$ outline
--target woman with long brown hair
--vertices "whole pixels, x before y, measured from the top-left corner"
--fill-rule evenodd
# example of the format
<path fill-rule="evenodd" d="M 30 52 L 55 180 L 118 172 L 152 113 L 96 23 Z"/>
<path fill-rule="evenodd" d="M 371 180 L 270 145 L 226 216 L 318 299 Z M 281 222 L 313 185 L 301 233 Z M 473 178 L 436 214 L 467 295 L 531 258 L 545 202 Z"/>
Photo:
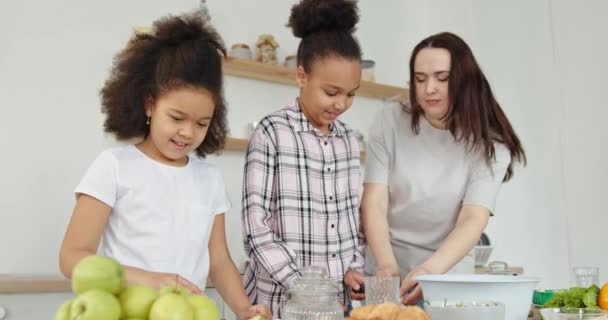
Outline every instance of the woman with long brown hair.
<path fill-rule="evenodd" d="M 410 61 L 410 104 L 385 109 L 380 112 L 370 130 L 364 192 L 361 209 L 364 229 L 373 259 L 367 259 L 366 272 L 382 275 L 399 275 L 406 278 L 402 281 L 401 292 L 407 305 L 420 301 L 421 291 L 415 280 L 416 275 L 437 274 L 449 272 L 474 273 L 474 263 L 470 252 L 479 239 L 494 209 L 495 201 L 501 185 L 512 177 L 514 164 L 518 162 L 525 164 L 526 158 L 522 145 L 492 92 L 489 83 L 477 63 L 469 46 L 459 37 L 451 33 L 444 32 L 426 38 L 414 48 Z"/>

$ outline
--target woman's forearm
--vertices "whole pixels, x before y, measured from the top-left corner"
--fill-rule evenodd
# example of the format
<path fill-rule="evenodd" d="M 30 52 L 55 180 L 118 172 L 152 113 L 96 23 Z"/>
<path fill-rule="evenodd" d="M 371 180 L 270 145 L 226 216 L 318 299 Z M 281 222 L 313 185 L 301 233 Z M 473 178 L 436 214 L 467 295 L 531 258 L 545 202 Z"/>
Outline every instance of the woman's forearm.
<path fill-rule="evenodd" d="M 390 238 L 389 228 L 387 216 L 388 212 L 388 187 L 381 184 L 366 184 L 361 207 L 363 230 L 369 246 L 376 261 L 377 270 L 389 270 L 394 273 L 399 271 L 398 264 L 393 253 Z"/>
<path fill-rule="evenodd" d="M 458 220 L 455 227 L 449 234 L 440 247 L 423 265 L 425 268 L 433 273 L 444 273 L 448 271 L 472 250 L 478 241 L 489 220 L 489 210 L 483 207 L 472 205 L 465 205 L 461 210 Z"/>

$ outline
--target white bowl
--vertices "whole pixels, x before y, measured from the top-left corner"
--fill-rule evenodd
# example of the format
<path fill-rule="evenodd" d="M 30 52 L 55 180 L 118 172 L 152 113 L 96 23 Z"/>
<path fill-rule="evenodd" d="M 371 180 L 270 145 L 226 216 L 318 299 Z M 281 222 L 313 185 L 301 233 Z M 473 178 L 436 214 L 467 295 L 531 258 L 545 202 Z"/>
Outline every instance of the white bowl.
<path fill-rule="evenodd" d="M 442 274 L 440 275 L 423 275 L 416 278 L 422 287 L 423 294 L 426 301 L 458 300 L 465 301 L 484 301 L 489 300 L 503 303 L 505 306 L 505 320 L 518 320 L 527 319 L 532 303 L 532 298 L 533 292 L 540 279 L 535 277 L 517 276 L 489 275 L 463 274 Z"/>

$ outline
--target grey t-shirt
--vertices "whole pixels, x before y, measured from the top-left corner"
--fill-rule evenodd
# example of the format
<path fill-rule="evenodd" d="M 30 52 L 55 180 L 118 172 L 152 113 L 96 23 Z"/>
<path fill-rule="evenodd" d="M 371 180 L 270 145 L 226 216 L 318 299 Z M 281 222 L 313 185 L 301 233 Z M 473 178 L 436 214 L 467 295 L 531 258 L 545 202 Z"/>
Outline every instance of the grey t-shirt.
<path fill-rule="evenodd" d="M 379 183 L 387 185 L 389 190 L 388 219 L 392 247 L 403 277 L 413 268 L 423 263 L 438 249 L 454 227 L 460 210 L 463 204 L 472 204 L 484 206 L 493 212 L 496 198 L 510 160 L 509 150 L 499 142 L 495 144 L 495 160 L 490 168 L 479 151 L 472 151 L 462 142 L 457 142 L 449 131 L 435 128 L 423 117 L 419 117 L 420 131 L 417 136 L 411 129 L 411 117 L 400 104 L 382 108 L 371 126 L 368 141 L 365 176 L 364 183 Z M 473 273 L 474 267 L 472 255 L 470 254 L 450 271 L 462 273 Z M 373 273 L 375 269 L 371 252 L 367 253 L 366 272 Z"/>

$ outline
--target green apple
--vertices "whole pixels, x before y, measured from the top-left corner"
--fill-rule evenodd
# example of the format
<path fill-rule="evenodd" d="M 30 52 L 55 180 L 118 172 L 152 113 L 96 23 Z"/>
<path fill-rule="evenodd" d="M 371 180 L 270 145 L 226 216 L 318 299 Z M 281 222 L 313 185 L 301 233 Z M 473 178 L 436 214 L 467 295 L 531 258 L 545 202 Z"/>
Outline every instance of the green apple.
<path fill-rule="evenodd" d="M 72 274 L 72 288 L 74 293 L 80 294 L 93 289 L 101 290 L 116 295 L 124 288 L 125 282 L 125 276 L 123 267 L 114 259 L 107 257 L 95 255 L 84 257 L 74 268 Z"/>
<path fill-rule="evenodd" d="M 64 302 L 58 309 L 55 315 L 54 320 L 70 320 L 70 309 L 72 302 L 72 300 L 67 300 L 69 301 Z"/>
<path fill-rule="evenodd" d="M 188 301 L 186 296 L 174 293 L 166 293 L 160 296 L 154 303 L 150 311 L 149 320 L 194 320 L 194 312 L 192 307 Z"/>
<path fill-rule="evenodd" d="M 254 317 L 249 320 L 265 320 L 265 319 L 262 315 L 258 315 Z"/>
<path fill-rule="evenodd" d="M 219 311 L 217 306 L 213 300 L 209 297 L 205 295 L 191 295 L 188 299 L 193 308 L 195 316 L 194 319 L 197 320 L 219 320 Z"/>
<path fill-rule="evenodd" d="M 70 312 L 71 320 L 118 320 L 121 315 L 121 308 L 119 303 L 115 296 L 105 291 L 97 290 L 89 290 L 75 298 L 71 305 Z"/>
<path fill-rule="evenodd" d="M 140 285 L 133 285 L 128 287 L 119 294 L 119 299 L 122 309 L 122 316 L 128 318 L 140 318 L 147 319 L 152 305 L 159 295 L 156 291 L 148 287 Z"/>
<path fill-rule="evenodd" d="M 180 295 L 184 296 L 188 296 L 189 295 L 189 291 L 185 288 L 181 286 L 177 285 L 172 285 L 174 286 L 168 286 L 160 289 L 159 292 L 161 296 L 165 294 L 171 293 Z"/>

